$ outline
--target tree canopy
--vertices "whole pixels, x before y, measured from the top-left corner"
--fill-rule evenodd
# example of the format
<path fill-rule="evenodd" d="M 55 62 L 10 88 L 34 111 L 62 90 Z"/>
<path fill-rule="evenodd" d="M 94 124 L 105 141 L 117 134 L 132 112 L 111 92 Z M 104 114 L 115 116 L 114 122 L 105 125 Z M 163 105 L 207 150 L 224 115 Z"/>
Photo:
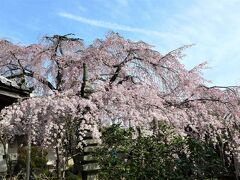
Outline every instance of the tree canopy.
<path fill-rule="evenodd" d="M 82 39 L 76 38 L 71 34 L 65 35 L 55 35 L 51 37 L 44 37 L 40 43 L 24 46 L 12 43 L 5 40 L 0 40 L 0 71 L 1 75 L 16 81 L 21 85 L 25 85 L 33 89 L 35 96 L 1 110 L 1 132 L 7 134 L 9 138 L 31 131 L 33 136 L 33 142 L 48 146 L 61 146 L 69 141 L 69 129 L 75 128 L 74 136 L 79 142 L 78 147 L 81 147 L 81 141 L 87 131 L 91 131 L 94 136 L 100 136 L 101 127 L 116 123 L 120 123 L 125 127 L 139 128 L 147 134 L 159 126 L 155 125 L 163 121 L 174 127 L 179 134 L 185 136 L 191 134 L 201 139 L 209 139 L 214 142 L 223 134 L 230 138 L 229 145 L 234 150 L 239 144 L 239 118 L 240 114 L 239 103 L 238 87 L 206 86 L 207 81 L 203 77 L 201 73 L 206 66 L 205 62 L 188 71 L 180 61 L 184 56 L 183 51 L 190 46 L 183 46 L 164 55 L 157 51 L 150 45 L 141 41 L 136 42 L 123 38 L 118 33 L 109 32 L 104 39 L 97 39 L 90 45 L 85 47 Z M 223 118 L 229 115 L 233 118 Z"/>

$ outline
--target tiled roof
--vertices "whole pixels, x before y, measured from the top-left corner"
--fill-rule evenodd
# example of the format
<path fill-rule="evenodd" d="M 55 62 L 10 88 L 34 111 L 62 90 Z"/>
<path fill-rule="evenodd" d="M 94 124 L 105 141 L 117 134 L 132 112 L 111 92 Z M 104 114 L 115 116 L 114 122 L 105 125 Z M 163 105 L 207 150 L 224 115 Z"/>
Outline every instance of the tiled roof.
<path fill-rule="evenodd" d="M 30 90 L 29 90 L 25 88 L 20 87 L 16 82 L 8 79 L 2 76 L 0 76 L 0 102 L 1 100 L 0 107 L 0 111 L 5 107 L 10 105 L 19 100 L 23 98 L 26 98 L 30 96 Z"/>
<path fill-rule="evenodd" d="M 28 89 L 27 88 L 23 88 L 19 86 L 16 82 L 8 79 L 2 76 L 0 76 L 0 83 L 6 85 L 6 86 L 21 90 L 28 91 Z"/>
<path fill-rule="evenodd" d="M 20 88 L 15 81 L 12 81 L 2 76 L 0 76 L 0 82 L 5 85 L 8 86 L 13 87 L 19 89 L 20 89 Z"/>

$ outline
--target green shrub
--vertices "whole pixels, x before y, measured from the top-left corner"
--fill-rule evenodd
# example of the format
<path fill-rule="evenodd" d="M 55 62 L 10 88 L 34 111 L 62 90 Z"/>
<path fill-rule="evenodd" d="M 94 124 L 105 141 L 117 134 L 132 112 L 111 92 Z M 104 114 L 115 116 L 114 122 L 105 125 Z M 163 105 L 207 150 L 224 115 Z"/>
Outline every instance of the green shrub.
<path fill-rule="evenodd" d="M 82 180 L 82 178 L 78 175 L 76 175 L 70 171 L 66 171 L 66 179 L 69 180 Z"/>
<path fill-rule="evenodd" d="M 132 129 L 124 129 L 119 126 L 121 125 L 113 125 L 110 127 L 103 130 L 102 137 L 102 144 L 95 154 L 101 168 L 100 175 L 99 173 L 100 179 L 125 179 L 129 180 L 166 179 L 179 179 L 179 180 L 212 178 L 220 176 L 228 172 L 228 170 L 212 146 L 204 142 L 191 137 L 186 137 L 184 138 L 174 133 L 173 129 L 165 124 L 160 124 L 158 131 L 153 136 L 139 136 L 134 139 L 133 134 L 137 132 Z"/>

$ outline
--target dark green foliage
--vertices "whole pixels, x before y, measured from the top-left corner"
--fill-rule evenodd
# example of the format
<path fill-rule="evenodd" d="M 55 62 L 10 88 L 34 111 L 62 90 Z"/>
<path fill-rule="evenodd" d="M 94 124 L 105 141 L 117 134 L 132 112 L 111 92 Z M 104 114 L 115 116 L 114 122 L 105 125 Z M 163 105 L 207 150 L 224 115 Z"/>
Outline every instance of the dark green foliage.
<path fill-rule="evenodd" d="M 47 160 L 47 152 L 41 148 L 37 146 L 32 146 L 31 151 L 31 168 L 33 172 L 32 173 L 36 174 L 40 173 L 44 171 L 47 171 L 47 164 L 46 166 Z M 26 168 L 27 156 L 27 149 L 25 148 L 20 148 L 18 154 L 18 159 L 17 163 L 15 167 L 15 173 L 17 173 L 24 170 L 24 172 Z"/>
<path fill-rule="evenodd" d="M 170 127 L 164 124 L 160 124 L 159 129 L 154 135 L 148 136 L 139 136 L 134 139 L 132 134 L 137 133 L 132 129 L 124 129 L 119 126 L 121 125 L 114 125 L 104 130 L 102 137 L 102 144 L 95 154 L 101 167 L 100 175 L 100 179 L 113 179 L 146 180 L 150 179 L 154 180 L 165 179 L 179 180 L 196 179 L 201 179 L 219 177 L 229 172 L 228 170 L 212 146 L 204 142 L 189 136 L 190 137 L 183 138 L 175 133 Z"/>
<path fill-rule="evenodd" d="M 82 178 L 78 175 L 76 175 L 70 171 L 67 171 L 66 174 L 66 179 L 73 180 L 82 180 Z"/>
<path fill-rule="evenodd" d="M 74 167 L 73 166 L 69 166 L 67 170 L 65 171 L 66 177 L 65 176 L 66 180 L 82 180 L 82 176 L 79 174 L 75 174 L 74 171 Z"/>

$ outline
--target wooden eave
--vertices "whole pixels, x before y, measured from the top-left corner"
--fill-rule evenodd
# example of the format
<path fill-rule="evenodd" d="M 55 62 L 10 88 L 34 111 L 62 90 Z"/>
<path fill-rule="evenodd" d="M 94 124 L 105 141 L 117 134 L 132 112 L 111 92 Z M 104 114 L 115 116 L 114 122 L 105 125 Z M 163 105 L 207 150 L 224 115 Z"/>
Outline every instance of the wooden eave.
<path fill-rule="evenodd" d="M 21 88 L 14 82 L 7 79 L 3 77 L 0 77 L 0 110 L 7 106 L 8 106 L 22 99 L 30 96 L 30 90 Z"/>

